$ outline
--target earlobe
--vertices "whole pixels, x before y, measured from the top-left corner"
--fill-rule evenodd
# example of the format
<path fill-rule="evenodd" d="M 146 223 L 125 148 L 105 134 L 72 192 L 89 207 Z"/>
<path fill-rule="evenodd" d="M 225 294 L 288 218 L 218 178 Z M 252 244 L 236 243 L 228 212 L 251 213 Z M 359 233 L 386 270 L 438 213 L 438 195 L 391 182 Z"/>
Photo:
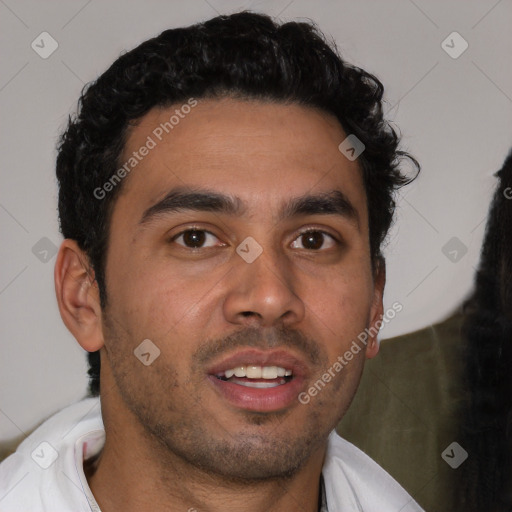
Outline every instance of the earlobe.
<path fill-rule="evenodd" d="M 383 305 L 383 298 L 386 279 L 386 273 L 385 260 L 381 257 L 378 261 L 376 270 L 374 276 L 374 290 L 373 301 L 370 314 L 369 334 L 366 352 L 366 357 L 370 359 L 376 356 L 378 353 L 380 346 L 378 335 L 383 322 L 382 320 L 384 312 Z"/>
<path fill-rule="evenodd" d="M 69 330 L 85 350 L 90 352 L 98 350 L 103 346 L 103 336 L 101 326 L 101 311 L 98 286 L 94 279 L 94 274 L 86 254 L 80 249 L 74 240 L 67 239 L 62 242 L 56 261 L 54 274 L 55 282 L 55 287 L 58 305 L 62 319 Z"/>
<path fill-rule="evenodd" d="M 366 356 L 367 359 L 371 359 L 375 357 L 378 353 L 380 346 L 380 344 L 377 338 L 378 335 L 376 335 L 369 338 L 369 341 L 367 345 Z"/>

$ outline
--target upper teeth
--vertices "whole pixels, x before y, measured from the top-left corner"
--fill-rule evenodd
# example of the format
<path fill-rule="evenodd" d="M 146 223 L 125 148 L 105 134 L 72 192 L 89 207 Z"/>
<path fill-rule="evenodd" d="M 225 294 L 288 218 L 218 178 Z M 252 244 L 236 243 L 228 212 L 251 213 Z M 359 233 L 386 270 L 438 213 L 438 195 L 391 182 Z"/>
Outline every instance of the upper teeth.
<path fill-rule="evenodd" d="M 281 367 L 273 366 L 242 365 L 225 371 L 224 374 L 227 379 L 233 376 L 240 377 L 245 377 L 255 379 L 261 378 L 266 379 L 274 379 L 279 377 L 290 376 L 292 375 L 292 371 Z"/>

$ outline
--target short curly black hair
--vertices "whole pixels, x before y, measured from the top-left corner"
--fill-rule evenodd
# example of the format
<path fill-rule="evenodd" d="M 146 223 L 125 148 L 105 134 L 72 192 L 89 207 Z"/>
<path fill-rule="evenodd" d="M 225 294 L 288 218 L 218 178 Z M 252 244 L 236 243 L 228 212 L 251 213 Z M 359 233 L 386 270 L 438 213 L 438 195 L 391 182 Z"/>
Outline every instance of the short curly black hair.
<path fill-rule="evenodd" d="M 395 207 L 393 196 L 395 189 L 411 181 L 399 169 L 400 160 L 407 157 L 419 172 L 419 164 L 411 155 L 398 149 L 399 136 L 383 116 L 383 86 L 376 77 L 357 67 L 347 64 L 339 55 L 333 42 L 327 42 L 323 35 L 312 23 L 300 22 L 277 23 L 268 16 L 245 11 L 227 16 L 220 16 L 189 27 L 167 30 L 118 58 L 97 80 L 84 88 L 76 115 L 71 118 L 59 142 L 56 170 L 59 186 L 59 206 L 60 225 L 63 236 L 75 240 L 89 258 L 99 289 L 102 308 L 108 303 L 104 272 L 111 212 L 122 186 L 118 186 L 101 201 L 95 197 L 94 190 L 106 183 L 120 166 L 119 159 L 127 137 L 127 129 L 154 107 L 183 103 L 192 98 L 218 98 L 229 97 L 299 104 L 321 110 L 336 117 L 347 134 L 353 134 L 364 143 L 365 149 L 358 159 L 362 169 L 368 204 L 370 247 L 373 267 L 382 259 L 381 247 L 391 224 Z M 89 353 L 90 393 L 99 394 L 99 353 Z"/>

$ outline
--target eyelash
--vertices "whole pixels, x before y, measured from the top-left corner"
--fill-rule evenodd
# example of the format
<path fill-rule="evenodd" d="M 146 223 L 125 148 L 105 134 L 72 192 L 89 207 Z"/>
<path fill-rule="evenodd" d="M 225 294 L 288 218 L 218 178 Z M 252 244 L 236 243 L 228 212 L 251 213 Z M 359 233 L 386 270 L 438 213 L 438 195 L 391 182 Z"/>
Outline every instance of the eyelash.
<path fill-rule="evenodd" d="M 338 246 L 342 244 L 341 243 L 335 236 L 330 233 L 320 229 L 313 228 L 309 228 L 299 233 L 299 235 L 295 238 L 293 242 L 301 238 L 301 237 L 310 233 L 320 233 L 326 237 L 327 237 L 332 240 L 333 243 Z M 313 249 L 309 249 L 313 252 L 317 252 L 323 250 L 321 249 L 315 250 Z M 325 244 L 325 239 L 324 242 Z M 322 246 L 324 245 L 323 243 Z M 328 249 L 323 249 L 326 250 Z"/>
<path fill-rule="evenodd" d="M 313 228 L 309 228 L 297 234 L 299 235 L 294 239 L 292 243 L 301 238 L 301 237 L 310 233 L 320 233 L 325 236 L 331 239 L 337 246 L 341 246 L 341 242 L 335 236 L 328 232 L 321 229 Z M 205 229 L 197 228 L 188 228 L 171 237 L 170 242 L 175 242 L 179 238 L 190 232 L 198 232 L 213 236 L 218 239 L 218 237 L 212 232 Z M 203 249 L 206 247 L 188 247 L 182 244 L 177 244 L 182 246 L 184 249 L 195 250 Z M 318 252 L 322 251 L 322 248 L 318 249 L 308 249 L 313 252 Z M 227 244 L 223 244 L 224 246 Z"/>

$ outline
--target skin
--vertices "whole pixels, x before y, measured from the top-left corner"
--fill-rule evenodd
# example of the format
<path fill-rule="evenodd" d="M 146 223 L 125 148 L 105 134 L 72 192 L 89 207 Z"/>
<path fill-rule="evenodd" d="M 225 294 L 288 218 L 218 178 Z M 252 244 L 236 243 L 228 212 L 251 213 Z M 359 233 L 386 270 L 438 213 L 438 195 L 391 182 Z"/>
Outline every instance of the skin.
<path fill-rule="evenodd" d="M 107 308 L 99 308 L 99 292 L 86 256 L 71 239 L 62 242 L 55 268 L 56 294 L 63 320 L 85 351 L 101 350 L 101 395 L 106 444 L 98 460 L 85 466 L 88 482 L 103 512 L 178 510 L 217 511 L 229 509 L 249 512 L 297 510 L 317 511 L 320 476 L 329 434 L 343 417 L 355 393 L 366 358 L 376 356 L 379 347 L 375 337 L 307 406 L 295 401 L 289 407 L 270 413 L 249 411 L 229 404 L 213 387 L 207 377 L 206 366 L 248 346 L 263 349 L 282 347 L 306 362 L 308 375 L 303 390 L 307 390 L 349 347 L 358 334 L 381 318 L 385 272 L 382 266 L 373 273 L 370 256 L 366 197 L 359 164 L 344 157 L 337 148 L 346 136 L 336 118 L 306 107 L 231 99 L 203 100 L 144 158 L 124 181 L 113 210 L 106 266 Z M 245 210 L 238 215 L 188 210 L 158 215 L 141 225 L 142 214 L 176 186 L 200 188 L 238 197 Z M 282 205 L 295 196 L 342 191 L 356 210 L 359 222 L 337 214 L 309 214 L 280 219 Z M 121 162 L 146 142 L 147 136 L 173 113 L 175 107 L 151 110 L 130 132 Z M 144 366 L 132 353 L 144 339 L 150 339 L 162 353 L 150 366 Z M 261 255 L 250 265 L 237 254 L 236 247 L 249 235 L 264 249 Z M 205 247 L 189 249 L 180 233 L 192 228 L 210 231 Z M 300 233 L 313 228 L 328 235 L 316 235 L 317 246 Z"/>

